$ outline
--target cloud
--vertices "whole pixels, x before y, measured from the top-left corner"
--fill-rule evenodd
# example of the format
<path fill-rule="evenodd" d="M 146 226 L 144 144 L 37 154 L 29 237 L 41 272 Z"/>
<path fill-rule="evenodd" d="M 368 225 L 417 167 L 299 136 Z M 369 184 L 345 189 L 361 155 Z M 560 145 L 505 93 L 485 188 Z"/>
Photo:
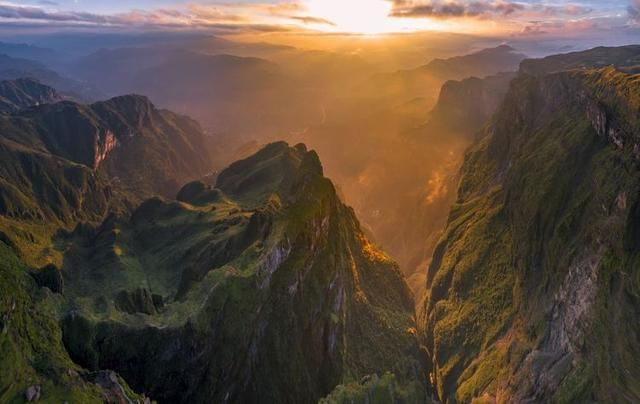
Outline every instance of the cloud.
<path fill-rule="evenodd" d="M 307 7 L 307 0 L 282 0 L 274 2 L 266 0 L 231 0 L 227 1 L 217 0 L 200 1 L 196 0 L 187 0 L 170 8 L 149 8 L 111 14 L 65 10 L 53 0 L 41 0 L 35 5 L 22 5 L 11 2 L 0 0 L 0 26 L 71 27 L 97 27 L 103 29 L 129 28 L 134 29 L 207 29 L 219 32 L 279 32 L 304 31 L 336 26 L 336 22 L 311 14 Z M 407 24 L 417 22 L 408 20 L 422 18 L 436 20 L 472 19 L 471 26 L 480 27 L 483 23 L 495 30 L 502 29 L 532 35 L 559 30 L 558 25 L 573 21 L 568 26 L 583 26 L 590 20 L 608 18 L 609 22 L 601 21 L 602 26 L 640 25 L 640 0 L 631 0 L 608 11 L 609 16 L 603 16 L 601 4 L 592 0 L 559 1 L 555 2 L 532 0 L 387 0 L 392 6 L 390 17 L 404 18 Z M 530 21 L 545 21 L 552 26 L 537 26 Z M 611 17 L 614 9 L 617 20 Z"/>
<path fill-rule="evenodd" d="M 252 18 L 252 14 L 258 10 L 266 14 L 272 14 L 278 9 L 272 5 L 236 5 L 230 4 L 219 6 L 212 6 L 192 4 L 180 9 L 133 10 L 129 12 L 105 15 L 87 12 L 61 11 L 45 6 L 26 6 L 0 2 L 0 23 L 6 26 L 39 27 L 45 26 L 62 27 L 139 28 L 178 29 L 182 28 L 191 29 L 208 29 L 225 32 L 236 32 L 240 31 L 255 32 L 289 32 L 291 28 L 282 23 L 283 17 L 278 20 L 267 21 Z M 312 21 L 312 17 L 305 19 L 302 15 L 298 21 L 305 23 L 321 23 L 321 21 Z"/>
<path fill-rule="evenodd" d="M 499 0 L 493 2 L 489 1 L 484 2 L 476 1 L 467 2 L 461 1 L 441 1 L 419 2 L 408 0 L 393 0 L 393 6 L 392 16 L 401 17 L 421 18 L 425 17 L 434 18 L 450 18 L 465 17 L 492 16 L 499 15 L 506 16 L 525 9 L 524 4 Z"/>
<path fill-rule="evenodd" d="M 207 6 L 195 4 L 188 6 L 186 13 L 176 10 L 171 10 L 179 16 L 191 20 L 192 22 L 199 21 L 203 21 L 210 22 L 215 21 L 238 22 L 248 22 L 248 17 L 241 15 L 232 13 L 222 7 L 212 6 Z"/>
<path fill-rule="evenodd" d="M 290 16 L 289 18 L 296 21 L 299 21 L 305 24 L 317 24 L 334 26 L 337 25 L 333 22 L 329 20 L 322 18 L 310 16 Z"/>
<path fill-rule="evenodd" d="M 512 36 L 516 37 L 521 36 L 540 36 L 549 35 L 560 36 L 588 32 L 594 32 L 606 30 L 606 27 L 601 24 L 601 22 L 596 19 L 584 19 L 580 20 L 575 20 L 535 21 L 530 21 L 522 28 L 521 32 L 516 33 Z"/>
<path fill-rule="evenodd" d="M 24 6 L 8 4 L 0 4 L 0 18 L 5 19 L 24 20 L 47 21 L 85 22 L 100 23 L 108 23 L 108 17 L 84 12 L 51 12 L 41 7 L 29 6 Z"/>
<path fill-rule="evenodd" d="M 588 14 L 592 12 L 591 8 L 576 4 L 554 5 L 528 3 L 503 0 L 478 1 L 452 0 L 392 0 L 393 6 L 392 15 L 397 17 L 420 18 L 436 18 L 440 19 L 459 18 L 465 18 L 518 17 L 527 19 L 539 17 L 576 17 Z"/>
<path fill-rule="evenodd" d="M 640 0 L 632 0 L 628 6 L 627 9 L 627 13 L 631 22 L 634 23 L 640 22 Z"/>

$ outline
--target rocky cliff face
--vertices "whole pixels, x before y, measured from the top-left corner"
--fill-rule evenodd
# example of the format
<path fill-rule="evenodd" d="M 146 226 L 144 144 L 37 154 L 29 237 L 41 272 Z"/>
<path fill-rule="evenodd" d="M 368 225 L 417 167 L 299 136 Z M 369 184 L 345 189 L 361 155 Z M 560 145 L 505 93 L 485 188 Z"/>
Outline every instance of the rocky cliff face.
<path fill-rule="evenodd" d="M 638 77 L 609 68 L 598 70 L 580 70 L 533 76 L 522 74 L 513 82 L 507 98 L 484 135 L 468 153 L 462 171 L 458 200 L 450 211 L 449 222 L 427 274 L 427 294 L 420 322 L 433 366 L 431 376 L 442 399 L 447 402 L 468 402 L 475 398 L 505 402 L 637 402 L 640 392 L 635 376 L 640 370 L 640 357 L 637 346 L 637 299 L 636 208 L 638 201 L 638 111 L 640 96 Z"/>
<path fill-rule="evenodd" d="M 49 105 L 29 111 L 12 119 L 29 119 L 35 141 L 42 142 L 47 151 L 92 168 L 104 171 L 111 177 L 116 177 L 130 189 L 144 190 L 149 194 L 156 193 L 167 196 L 174 196 L 182 183 L 205 174 L 211 165 L 204 136 L 198 124 L 189 118 L 156 108 L 146 97 L 129 95 L 86 106 L 70 102 Z"/>
<path fill-rule="evenodd" d="M 360 383 L 364 376 L 394 381 L 381 394 L 391 394 L 414 403 L 426 400 L 423 371 L 415 328 L 412 297 L 395 264 L 366 240 L 352 211 L 341 203 L 331 182 L 323 177 L 318 156 L 301 145 L 292 148 L 277 142 L 221 173 L 216 188 L 193 182 L 180 192 L 180 203 L 154 199 L 146 202 L 129 217 L 112 217 L 97 228 L 82 227 L 58 240 L 65 253 L 63 266 L 65 297 L 72 307 L 63 315 L 63 340 L 73 359 L 90 370 L 111 369 L 118 371 L 137 391 L 143 391 L 161 402 L 258 402 L 299 403 L 314 402 L 338 389 L 329 400 L 340 402 L 345 396 L 354 398 L 353 386 L 371 387 Z"/>

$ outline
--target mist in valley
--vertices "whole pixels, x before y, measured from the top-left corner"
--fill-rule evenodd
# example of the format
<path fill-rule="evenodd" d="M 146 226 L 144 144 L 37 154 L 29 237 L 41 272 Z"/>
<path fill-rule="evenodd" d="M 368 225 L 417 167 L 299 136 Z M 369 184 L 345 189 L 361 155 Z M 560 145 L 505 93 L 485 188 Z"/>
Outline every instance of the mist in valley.
<path fill-rule="evenodd" d="M 42 53 L 36 57 L 50 61 L 61 77 L 73 77 L 66 96 L 90 101 L 128 94 L 140 94 L 148 97 L 155 105 L 195 118 L 208 135 L 213 173 L 275 141 L 284 140 L 291 144 L 304 143 L 319 153 L 327 175 L 335 182 L 344 201 L 353 208 L 371 239 L 395 259 L 417 295 L 423 288 L 425 269 L 447 218 L 449 207 L 456 195 L 457 173 L 466 148 L 497 106 L 510 78 L 493 78 L 498 84 L 481 88 L 462 82 L 462 90 L 441 92 L 444 84 L 455 87 L 455 83 L 474 76 L 478 80 L 503 73 L 516 71 L 524 55 L 510 47 L 487 39 L 441 34 L 376 38 L 327 37 L 290 45 L 221 38 L 209 35 L 133 36 L 127 41 L 105 33 L 89 49 L 78 39 L 78 47 L 58 51 L 74 54 L 62 64 L 54 55 Z M 68 37 L 40 39 L 40 44 L 75 43 Z M 49 77 L 35 72 L 33 76 L 47 81 Z M 468 53 L 456 54 L 460 48 L 469 49 Z"/>

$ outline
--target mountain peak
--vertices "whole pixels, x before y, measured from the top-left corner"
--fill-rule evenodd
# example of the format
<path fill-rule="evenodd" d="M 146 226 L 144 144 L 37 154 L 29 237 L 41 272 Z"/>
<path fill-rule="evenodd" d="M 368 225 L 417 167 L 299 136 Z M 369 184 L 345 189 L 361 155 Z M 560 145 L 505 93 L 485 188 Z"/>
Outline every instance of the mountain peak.
<path fill-rule="evenodd" d="M 231 195 L 261 195 L 265 193 L 278 193 L 284 196 L 290 194 L 292 185 L 303 176 L 308 175 L 323 177 L 323 172 L 319 157 L 315 151 L 308 151 L 305 145 L 301 144 L 291 147 L 285 142 L 276 142 L 267 145 L 251 157 L 234 163 L 221 172 L 217 180 L 216 187 Z"/>
<path fill-rule="evenodd" d="M 515 51 L 515 48 L 512 47 L 508 45 L 504 44 L 503 44 L 496 47 L 494 48 L 497 50 L 511 52 Z"/>

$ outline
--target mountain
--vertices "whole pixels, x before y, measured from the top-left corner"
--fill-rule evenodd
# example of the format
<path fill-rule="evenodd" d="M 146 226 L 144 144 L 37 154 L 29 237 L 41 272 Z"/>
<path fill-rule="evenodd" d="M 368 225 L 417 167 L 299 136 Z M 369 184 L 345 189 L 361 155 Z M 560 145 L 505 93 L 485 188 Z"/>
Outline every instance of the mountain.
<path fill-rule="evenodd" d="M 104 48 L 83 57 L 71 67 L 73 74 L 89 82 L 96 83 L 103 91 L 111 96 L 120 95 L 129 91 L 135 76 L 139 75 L 144 70 L 161 65 L 175 59 L 179 59 L 185 52 L 180 50 L 154 47 L 125 47 L 113 49 Z"/>
<path fill-rule="evenodd" d="M 445 82 L 441 89 L 437 103 L 431 111 L 427 123 L 418 130 L 423 131 L 429 131 L 444 130 L 462 135 L 472 136 L 488 121 L 501 105 L 508 90 L 511 80 L 516 77 L 516 73 L 502 73 L 486 77 L 482 79 L 475 77 L 470 77 L 459 81 L 451 80 Z"/>
<path fill-rule="evenodd" d="M 392 73 L 377 75 L 369 85 L 375 85 L 379 92 L 393 94 L 406 94 L 408 100 L 415 97 L 424 97 L 435 101 L 438 96 L 437 92 L 446 81 L 453 80 L 459 81 L 472 77 L 482 78 L 500 73 L 517 71 L 521 61 L 526 57 L 518 53 L 511 47 L 503 45 L 495 48 L 489 48 L 465 55 L 452 57 L 447 59 L 436 59 L 425 65 L 412 69 L 402 70 Z"/>
<path fill-rule="evenodd" d="M 342 110 L 338 123 L 330 121 L 320 125 L 312 126 L 295 137 L 315 147 L 323 157 L 323 162 L 328 176 L 334 180 L 347 203 L 354 208 L 368 235 L 397 261 L 413 292 L 419 297 L 425 289 L 425 271 L 446 222 L 448 211 L 456 196 L 458 178 L 457 174 L 467 148 L 502 102 L 514 73 L 504 73 L 482 79 L 471 78 L 460 81 L 448 81 L 442 87 L 436 106 L 429 112 L 431 102 L 421 97 L 407 102 L 370 102 L 372 98 L 365 98 L 356 108 L 348 109 L 344 105 L 326 104 L 327 116 L 336 116 L 335 110 Z"/>
<path fill-rule="evenodd" d="M 156 108 L 146 98 L 139 96 L 125 96 L 89 105 L 84 105 L 67 101 L 37 106 L 16 113 L 0 115 L 0 153 L 3 163 L 0 169 L 0 214 L 19 219 L 60 220 L 66 223 L 82 218 L 100 218 L 118 198 L 133 203 L 153 195 L 174 195 L 184 182 L 201 177 L 211 171 L 212 163 L 208 151 L 207 140 L 197 123 L 189 118 Z M 113 194 L 114 189 L 119 190 L 116 199 Z"/>
<path fill-rule="evenodd" d="M 111 379 L 145 393 L 159 402 L 316 402 L 327 395 L 326 402 L 348 402 L 364 395 L 381 401 L 426 402 L 424 366 L 416 334 L 413 299 L 395 263 L 366 239 L 352 210 L 339 201 L 332 183 L 325 177 L 317 154 L 301 145 L 293 147 L 277 142 L 220 172 L 215 189 L 198 181 L 187 184 L 178 194 L 178 201 L 151 198 L 130 213 L 112 214 L 101 223 L 81 223 L 73 231 L 59 230 L 52 245 L 61 255 L 55 262 L 32 272 L 35 282 L 22 280 L 25 305 L 31 299 L 40 319 L 51 331 L 38 337 L 42 345 L 52 335 L 51 355 L 44 357 L 44 370 L 34 366 L 31 383 L 54 384 L 58 369 L 75 368 L 69 375 L 89 375 L 116 370 Z M 29 348 L 16 329 L 10 328 L 14 344 L 0 346 L 4 360 Z M 26 271 L 18 261 L 11 273 L 0 264 L 0 274 L 22 279 Z M 6 397 L 27 387 L 27 378 L 19 376 Z M 42 388 L 45 399 L 52 399 L 53 390 Z M 5 361 L 12 373 L 18 369 Z"/>
<path fill-rule="evenodd" d="M 14 80 L 22 78 L 28 78 L 36 80 L 41 83 L 52 87 L 71 98 L 82 100 L 93 100 L 100 97 L 100 93 L 90 86 L 75 80 L 66 77 L 38 62 L 27 59 L 13 57 L 0 53 L 0 80 Z"/>
<path fill-rule="evenodd" d="M 638 344 L 637 224 L 638 188 L 638 108 L 640 104 L 640 77 L 611 67 L 561 71 L 533 76 L 524 72 L 513 81 L 504 102 L 483 135 L 468 152 L 463 166 L 457 200 L 451 209 L 447 225 L 427 273 L 427 293 L 419 320 L 423 342 L 431 357 L 431 377 L 441 399 L 446 402 L 469 402 L 475 399 L 508 402 L 638 402 L 640 395 L 636 376 L 640 371 Z M 586 60 L 577 64 L 589 65 L 591 52 Z M 613 50 L 612 64 L 620 50 Z"/>
<path fill-rule="evenodd" d="M 496 108 L 508 84 L 508 78 L 491 80 L 475 79 L 461 85 L 455 96 L 455 85 L 447 84 L 443 100 L 451 93 L 451 101 L 429 117 L 440 88 L 451 76 L 420 73 L 418 82 L 410 80 L 397 82 L 384 75 L 374 75 L 378 66 L 368 66 L 362 54 L 291 49 L 269 52 L 268 59 L 207 53 L 216 51 L 216 45 L 210 48 L 203 44 L 198 51 L 164 47 L 144 47 L 101 50 L 85 58 L 76 67 L 76 75 L 86 81 L 100 83 L 102 89 L 113 93 L 132 92 L 148 95 L 154 103 L 194 117 L 206 128 L 222 149 L 236 150 L 243 144 L 255 141 L 261 145 L 276 140 L 285 140 L 293 144 L 303 142 L 322 154 L 327 172 L 341 190 L 348 204 L 354 207 L 365 228 L 372 231 L 376 241 L 398 261 L 404 272 L 412 273 L 428 260 L 436 239 L 433 229 L 441 229 L 455 189 L 455 172 L 473 135 Z M 482 75 L 493 67 L 492 75 L 504 70 L 516 70 L 522 57 L 509 48 L 502 47 L 448 60 L 452 64 L 476 66 L 472 72 Z M 451 130 L 471 132 L 470 137 L 454 135 Z M 502 86 L 493 93 L 491 88 L 500 81 Z M 467 123 L 465 128 L 451 127 L 455 124 Z M 465 102 L 464 107 L 455 105 L 459 101 Z M 463 115 L 465 119 L 457 119 L 456 113 Z M 473 91 L 469 96 L 464 96 L 464 91 Z M 425 162 L 425 154 L 433 156 Z M 228 151 L 219 155 L 233 155 Z"/>
<path fill-rule="evenodd" d="M 277 64 L 261 58 L 236 56 L 224 54 L 212 54 L 172 48 L 104 49 L 85 58 L 74 68 L 75 75 L 95 84 L 102 91 L 110 95 L 130 93 L 146 94 L 155 104 L 192 116 L 221 138 L 227 137 L 241 143 L 259 138 L 263 143 L 277 134 L 279 139 L 285 133 L 303 128 L 309 123 L 320 119 L 321 109 L 313 95 L 315 90 L 311 90 L 298 79 L 294 79 L 287 71 Z M 259 111 L 250 119 L 245 119 L 248 110 Z"/>
<path fill-rule="evenodd" d="M 65 57 L 52 49 L 22 43 L 0 42 L 0 54 L 6 55 L 13 58 L 33 60 L 45 64 L 53 62 L 58 62 Z"/>
<path fill-rule="evenodd" d="M 637 70 L 640 66 L 640 45 L 631 45 L 620 47 L 599 47 L 583 51 L 549 56 L 541 59 L 528 59 L 523 61 L 520 68 L 521 72 L 528 74 L 537 75 L 566 70 L 578 69 L 601 68 L 613 65 L 620 69 L 633 70 Z"/>
<path fill-rule="evenodd" d="M 37 81 L 32 79 L 19 79 L 17 80 L 10 80 L 0 81 L 0 112 L 16 112 L 31 106 L 36 106 L 42 104 L 53 103 L 62 100 L 62 97 L 51 87 L 41 84 Z"/>
<path fill-rule="evenodd" d="M 483 49 L 467 55 L 453 57 L 446 59 L 436 59 L 423 66 L 412 71 L 452 80 L 460 80 L 473 76 L 484 77 L 503 72 L 509 72 L 518 70 L 520 63 L 524 58 L 524 55 L 518 53 L 512 47 L 505 45 L 497 46 L 499 47 Z"/>
<path fill-rule="evenodd" d="M 411 178 L 414 182 L 410 184 L 403 183 L 400 189 L 393 193 L 393 198 L 380 217 L 369 222 L 375 234 L 384 236 L 384 247 L 400 264 L 412 290 L 419 300 L 425 290 L 426 274 L 424 268 L 429 265 L 435 248 L 447 221 L 448 212 L 456 197 L 459 171 L 466 149 L 472 144 L 475 137 L 490 120 L 502 103 L 515 73 L 503 73 L 481 79 L 473 77 L 458 81 L 450 80 L 443 84 L 436 104 L 420 124 L 407 130 L 404 136 L 417 155 L 429 155 L 428 161 L 415 156 L 418 166 L 403 170 L 403 176 Z M 395 164 L 393 169 L 383 167 L 388 173 L 401 165 Z M 397 227 L 404 228 L 403 232 L 397 232 Z M 379 198 L 375 201 L 384 201 Z"/>
<path fill-rule="evenodd" d="M 93 54 L 105 51 L 124 49 L 137 49 L 154 48 L 160 50 L 201 50 L 210 53 L 225 53 L 243 51 L 266 51 L 271 48 L 276 49 L 283 48 L 281 46 L 264 43 L 254 43 L 236 42 L 204 32 L 163 31 L 153 32 L 82 32 L 62 31 L 36 36 L 32 36 L 34 45 L 41 48 L 53 50 L 56 54 L 66 56 L 68 61 L 73 62 Z M 24 56 L 30 59 L 41 60 L 37 58 Z"/>

